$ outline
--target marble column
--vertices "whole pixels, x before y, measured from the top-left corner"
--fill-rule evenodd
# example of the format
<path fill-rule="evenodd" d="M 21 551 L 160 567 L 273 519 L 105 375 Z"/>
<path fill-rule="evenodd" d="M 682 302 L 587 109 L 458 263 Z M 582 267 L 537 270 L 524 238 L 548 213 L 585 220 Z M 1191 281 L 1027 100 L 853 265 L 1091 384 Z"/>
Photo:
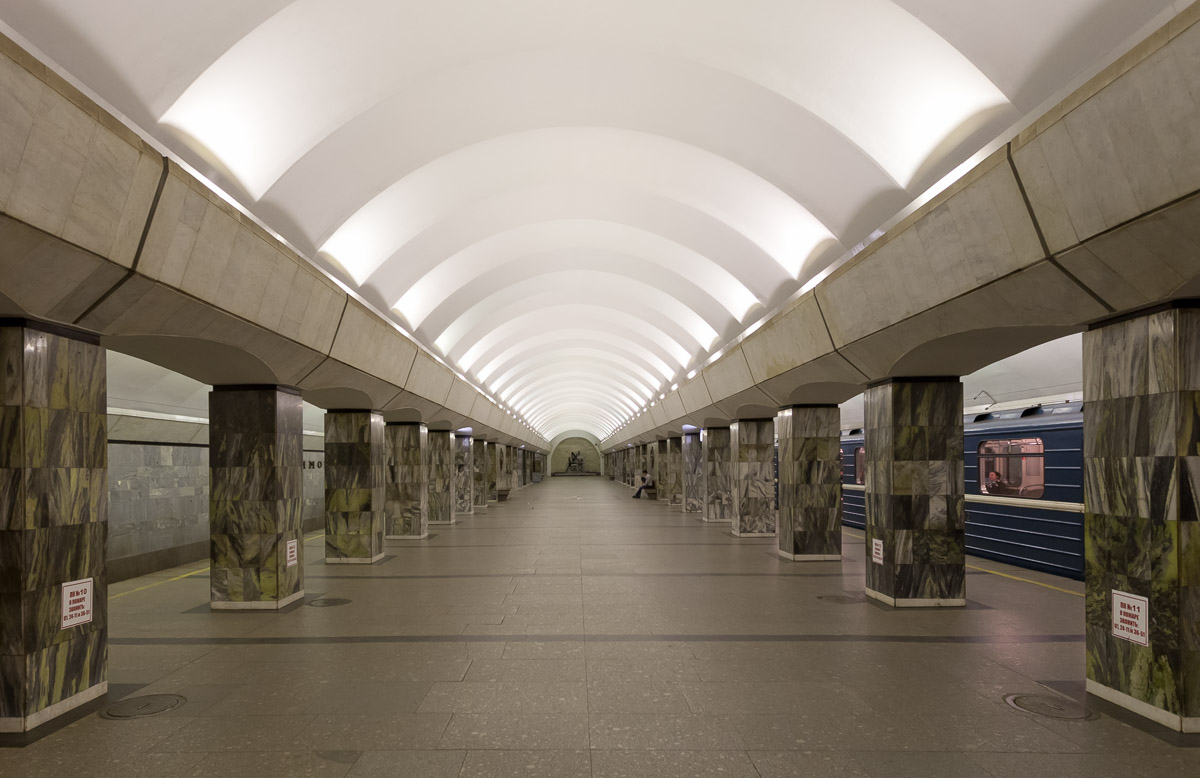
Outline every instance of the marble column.
<path fill-rule="evenodd" d="M 0 319 L 0 732 L 25 732 L 107 692 L 107 602 L 106 554 L 108 509 L 106 395 L 106 352 L 91 334 L 32 322 Z M 91 612 L 89 621 L 74 616 L 64 629 L 63 594 L 81 581 L 90 581 Z"/>
<path fill-rule="evenodd" d="M 704 469 L 703 448 L 700 432 L 690 432 L 683 435 L 681 441 L 681 456 L 683 505 L 685 513 L 703 513 L 705 500 L 704 489 Z"/>
<path fill-rule="evenodd" d="M 655 460 L 655 470 L 653 471 L 656 487 L 657 499 L 666 502 L 668 499 L 668 491 L 666 487 L 667 475 L 668 443 L 666 439 L 656 441 L 657 449 Z"/>
<path fill-rule="evenodd" d="M 965 606 L 965 583 L 962 384 L 957 378 L 897 379 L 869 387 L 865 395 L 866 594 L 893 606 Z"/>
<path fill-rule="evenodd" d="M 385 537 L 395 539 L 422 539 L 428 536 L 427 452 L 428 440 L 427 425 L 419 422 L 387 423 L 385 431 L 387 465 L 385 493 Z"/>
<path fill-rule="evenodd" d="M 303 405 L 299 390 L 286 387 L 254 385 L 250 386 L 215 386 L 209 395 L 210 533 L 210 607 L 217 610 L 279 609 L 303 597 L 304 548 L 302 527 L 303 501 Z"/>
<path fill-rule="evenodd" d="M 704 501 L 703 520 L 710 522 L 731 522 L 733 517 L 732 490 L 733 467 L 731 457 L 730 427 L 712 427 L 702 430 Z"/>
<path fill-rule="evenodd" d="M 381 412 L 365 410 L 328 410 L 325 415 L 326 532 L 325 551 L 325 564 L 369 564 L 379 561 L 384 556 L 386 469 L 385 426 Z"/>
<path fill-rule="evenodd" d="M 1174 307 L 1093 327 L 1083 339 L 1084 448 L 1086 626 L 1087 691 L 1177 731 L 1200 733 L 1200 311 L 1191 303 L 1178 303 Z"/>
<path fill-rule="evenodd" d="M 474 513 L 474 473 L 473 440 L 470 435 L 456 435 L 454 437 L 454 472 L 453 487 L 454 509 L 455 515 L 469 515 Z"/>
<path fill-rule="evenodd" d="M 495 444 L 492 448 L 491 458 L 495 465 L 494 478 L 496 486 L 496 492 L 495 501 L 499 501 L 501 498 L 500 492 L 506 489 L 506 483 L 505 472 L 507 457 L 507 446 L 503 444 Z"/>
<path fill-rule="evenodd" d="M 842 520 L 840 440 L 840 408 L 834 405 L 784 407 L 776 417 L 779 464 L 779 556 L 798 561 L 836 560 L 841 558 Z"/>
<path fill-rule="evenodd" d="M 489 441 L 487 448 L 487 496 L 488 502 L 498 502 L 498 489 L 501 466 L 500 459 L 500 453 L 503 446 L 494 442 Z"/>
<path fill-rule="evenodd" d="M 683 505 L 682 439 L 681 437 L 670 437 L 667 441 L 667 450 L 665 459 L 666 473 L 664 485 L 668 503 L 671 507 Z"/>
<path fill-rule="evenodd" d="M 428 524 L 433 525 L 449 525 L 455 523 L 455 510 L 453 488 L 455 468 L 454 463 L 455 437 L 451 431 L 428 431 L 427 436 L 427 492 Z"/>
<path fill-rule="evenodd" d="M 473 490 L 473 504 L 476 512 L 487 509 L 489 489 L 488 483 L 489 441 L 477 439 L 472 439 L 472 468 Z"/>
<path fill-rule="evenodd" d="M 774 418 L 768 419 L 739 419 L 730 427 L 730 443 L 732 515 L 732 533 L 739 537 L 754 537 L 775 536 L 777 517 L 774 488 Z"/>

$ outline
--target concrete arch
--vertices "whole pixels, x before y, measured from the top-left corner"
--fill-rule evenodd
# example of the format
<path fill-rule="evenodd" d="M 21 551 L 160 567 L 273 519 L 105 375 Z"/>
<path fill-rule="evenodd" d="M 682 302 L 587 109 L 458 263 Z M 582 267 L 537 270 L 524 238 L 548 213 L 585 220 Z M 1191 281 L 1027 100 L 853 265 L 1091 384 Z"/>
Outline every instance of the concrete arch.
<path fill-rule="evenodd" d="M 891 376 L 968 375 L 981 368 L 1036 346 L 1078 331 L 1080 327 L 1037 325 L 1010 325 L 977 329 L 945 335 L 926 342 L 906 352 L 894 364 L 889 372 Z"/>
<path fill-rule="evenodd" d="M 304 399 L 311 404 L 327 410 L 346 410 L 350 409 L 361 410 L 378 410 L 369 394 L 361 390 L 348 387 L 324 387 L 324 388 L 304 390 Z"/>
<path fill-rule="evenodd" d="M 745 419 L 771 419 L 775 417 L 777 409 L 772 407 L 755 404 L 739 405 L 734 412 L 734 420 Z"/>
<path fill-rule="evenodd" d="M 383 413 L 385 423 L 417 423 L 426 421 L 421 411 L 414 408 L 387 409 Z M 448 422 L 444 428 L 449 429 Z"/>
<path fill-rule="evenodd" d="M 279 377 L 264 361 L 248 351 L 220 342 L 194 337 L 159 335 L 109 335 L 101 338 L 101 344 L 105 347 L 163 367 L 209 385 L 260 384 L 280 384 Z"/>

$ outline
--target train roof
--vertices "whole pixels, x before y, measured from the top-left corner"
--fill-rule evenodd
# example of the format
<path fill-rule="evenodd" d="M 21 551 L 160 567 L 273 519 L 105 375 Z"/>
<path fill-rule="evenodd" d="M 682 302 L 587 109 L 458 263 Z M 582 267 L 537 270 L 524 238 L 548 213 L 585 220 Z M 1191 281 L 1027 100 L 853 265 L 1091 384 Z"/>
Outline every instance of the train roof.
<path fill-rule="evenodd" d="M 1056 426 L 1070 426 L 1081 424 L 1084 404 L 1082 401 L 1032 405 L 1022 408 L 1014 408 L 990 412 L 964 415 L 964 427 L 967 432 L 974 430 Z M 855 428 L 841 431 L 841 437 L 854 437 L 863 435 L 863 429 Z"/>

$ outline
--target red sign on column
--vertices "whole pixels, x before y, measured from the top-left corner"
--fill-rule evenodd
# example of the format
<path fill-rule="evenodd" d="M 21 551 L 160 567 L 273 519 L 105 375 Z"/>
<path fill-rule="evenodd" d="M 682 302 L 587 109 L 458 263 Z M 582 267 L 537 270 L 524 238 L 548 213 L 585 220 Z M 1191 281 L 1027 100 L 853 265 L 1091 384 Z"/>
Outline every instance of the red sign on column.
<path fill-rule="evenodd" d="M 76 581 L 63 583 L 61 591 L 61 615 L 60 628 L 65 629 L 90 623 L 93 617 L 93 579 L 89 578 Z"/>

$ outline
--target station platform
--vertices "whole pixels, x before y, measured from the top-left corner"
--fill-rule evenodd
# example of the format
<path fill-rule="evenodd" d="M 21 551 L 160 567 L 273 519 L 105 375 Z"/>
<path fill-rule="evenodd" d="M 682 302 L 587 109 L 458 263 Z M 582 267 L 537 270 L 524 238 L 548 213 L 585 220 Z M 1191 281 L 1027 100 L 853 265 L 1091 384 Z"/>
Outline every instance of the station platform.
<path fill-rule="evenodd" d="M 743 539 L 661 502 L 629 501 L 627 488 L 604 479 L 550 479 L 453 526 L 436 527 L 424 541 L 389 541 L 383 562 L 370 566 L 325 566 L 319 533 L 305 539 L 305 599 L 280 612 L 210 612 L 206 565 L 194 565 L 111 585 L 109 615 L 109 695 L 31 736 L 23 747 L 0 748 L 0 776 L 321 776 L 325 777 L 604 776 L 767 778 L 825 777 L 1086 778 L 1194 775 L 1200 770 L 1200 737 L 1175 735 L 1084 697 L 1083 584 L 981 560 L 969 560 L 966 609 L 894 610 L 863 597 L 864 547 L 857 532 L 846 531 L 842 561 L 791 563 L 777 557 L 774 538 Z M 187 700 L 159 716 L 112 721 L 98 714 L 122 698 L 172 693 Z M 1059 718 L 1022 711 L 1008 702 L 1015 696 L 1059 701 Z"/>

